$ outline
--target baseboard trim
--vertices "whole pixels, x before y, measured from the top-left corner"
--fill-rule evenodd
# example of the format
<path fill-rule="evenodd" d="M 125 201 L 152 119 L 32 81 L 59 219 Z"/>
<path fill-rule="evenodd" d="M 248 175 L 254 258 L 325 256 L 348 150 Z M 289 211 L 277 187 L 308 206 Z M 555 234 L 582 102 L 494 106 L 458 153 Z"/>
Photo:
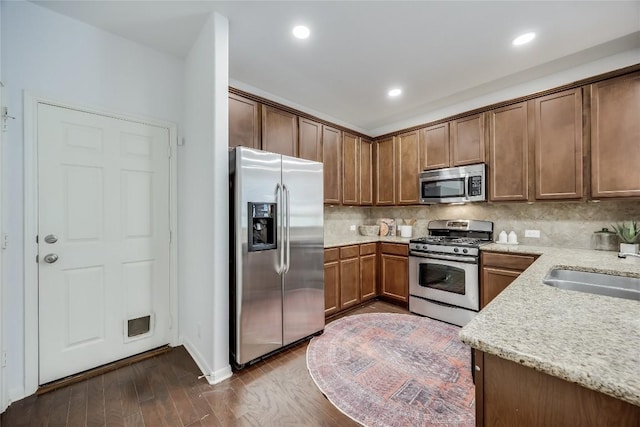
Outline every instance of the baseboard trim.
<path fill-rule="evenodd" d="M 182 337 L 181 341 L 182 344 L 193 359 L 201 371 L 203 375 L 211 385 L 219 383 L 231 377 L 233 374 L 230 364 L 216 371 L 212 371 L 205 359 L 189 339 L 188 337 Z"/>

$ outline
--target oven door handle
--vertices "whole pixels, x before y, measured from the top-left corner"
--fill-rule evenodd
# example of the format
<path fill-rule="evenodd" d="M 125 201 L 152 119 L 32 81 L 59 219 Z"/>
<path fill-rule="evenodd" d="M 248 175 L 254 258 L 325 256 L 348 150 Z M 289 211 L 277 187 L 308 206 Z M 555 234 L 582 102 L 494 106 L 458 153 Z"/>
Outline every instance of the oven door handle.
<path fill-rule="evenodd" d="M 477 257 L 469 256 L 463 256 L 440 254 L 428 254 L 417 252 L 410 251 L 410 255 L 421 258 L 452 261 L 473 264 L 477 264 L 478 260 Z"/>

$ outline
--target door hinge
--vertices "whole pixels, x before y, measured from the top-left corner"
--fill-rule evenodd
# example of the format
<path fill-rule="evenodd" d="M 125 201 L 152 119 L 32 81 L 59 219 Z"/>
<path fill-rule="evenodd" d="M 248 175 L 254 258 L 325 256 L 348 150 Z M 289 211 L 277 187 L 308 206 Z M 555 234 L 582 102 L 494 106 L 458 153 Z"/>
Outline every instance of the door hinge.
<path fill-rule="evenodd" d="M 1 249 L 7 249 L 8 245 L 8 241 L 9 237 L 7 233 L 3 233 L 2 236 Z"/>
<path fill-rule="evenodd" d="M 8 111 L 7 107 L 3 107 L 2 106 L 0 116 L 1 114 L 1 128 L 4 133 L 8 130 L 8 119 L 15 119 L 15 117 L 11 116 L 8 115 Z"/>
<path fill-rule="evenodd" d="M 36 235 L 36 236 L 35 240 L 38 245 L 39 242 L 39 235 Z"/>
<path fill-rule="evenodd" d="M 172 243 L 172 230 L 170 230 L 169 233 L 169 243 Z"/>
<path fill-rule="evenodd" d="M 36 263 L 39 263 L 39 255 L 36 255 Z"/>
<path fill-rule="evenodd" d="M 3 352 L 2 353 L 2 358 L 1 365 L 2 367 L 6 367 L 7 365 L 7 352 L 5 351 Z"/>

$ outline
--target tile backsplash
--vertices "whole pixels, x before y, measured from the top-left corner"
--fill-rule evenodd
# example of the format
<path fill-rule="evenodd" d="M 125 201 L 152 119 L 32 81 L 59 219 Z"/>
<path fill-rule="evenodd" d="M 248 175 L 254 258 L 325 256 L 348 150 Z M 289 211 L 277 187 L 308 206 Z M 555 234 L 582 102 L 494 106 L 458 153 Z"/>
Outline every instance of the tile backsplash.
<path fill-rule="evenodd" d="M 335 236 L 357 234 L 357 231 L 350 231 L 349 225 L 374 224 L 378 218 L 417 219 L 413 229 L 413 237 L 426 235 L 428 221 L 436 219 L 476 219 L 493 221 L 495 238 L 500 231 L 515 231 L 521 244 L 593 249 L 594 232 L 606 227 L 610 229 L 612 223 L 633 220 L 640 221 L 640 201 L 630 201 L 572 202 L 502 203 L 474 203 L 463 205 L 444 205 L 397 207 L 353 207 L 325 206 L 325 236 Z M 523 232 L 527 230 L 540 230 L 540 238 L 525 238 Z"/>

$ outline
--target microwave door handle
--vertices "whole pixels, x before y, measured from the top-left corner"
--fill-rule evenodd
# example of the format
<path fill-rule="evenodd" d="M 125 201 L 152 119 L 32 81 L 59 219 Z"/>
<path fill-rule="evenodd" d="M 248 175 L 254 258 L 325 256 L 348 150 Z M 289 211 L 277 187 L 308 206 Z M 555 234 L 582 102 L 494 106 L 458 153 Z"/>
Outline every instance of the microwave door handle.
<path fill-rule="evenodd" d="M 469 174 L 466 174 L 464 177 L 464 198 L 467 200 L 469 200 Z"/>

